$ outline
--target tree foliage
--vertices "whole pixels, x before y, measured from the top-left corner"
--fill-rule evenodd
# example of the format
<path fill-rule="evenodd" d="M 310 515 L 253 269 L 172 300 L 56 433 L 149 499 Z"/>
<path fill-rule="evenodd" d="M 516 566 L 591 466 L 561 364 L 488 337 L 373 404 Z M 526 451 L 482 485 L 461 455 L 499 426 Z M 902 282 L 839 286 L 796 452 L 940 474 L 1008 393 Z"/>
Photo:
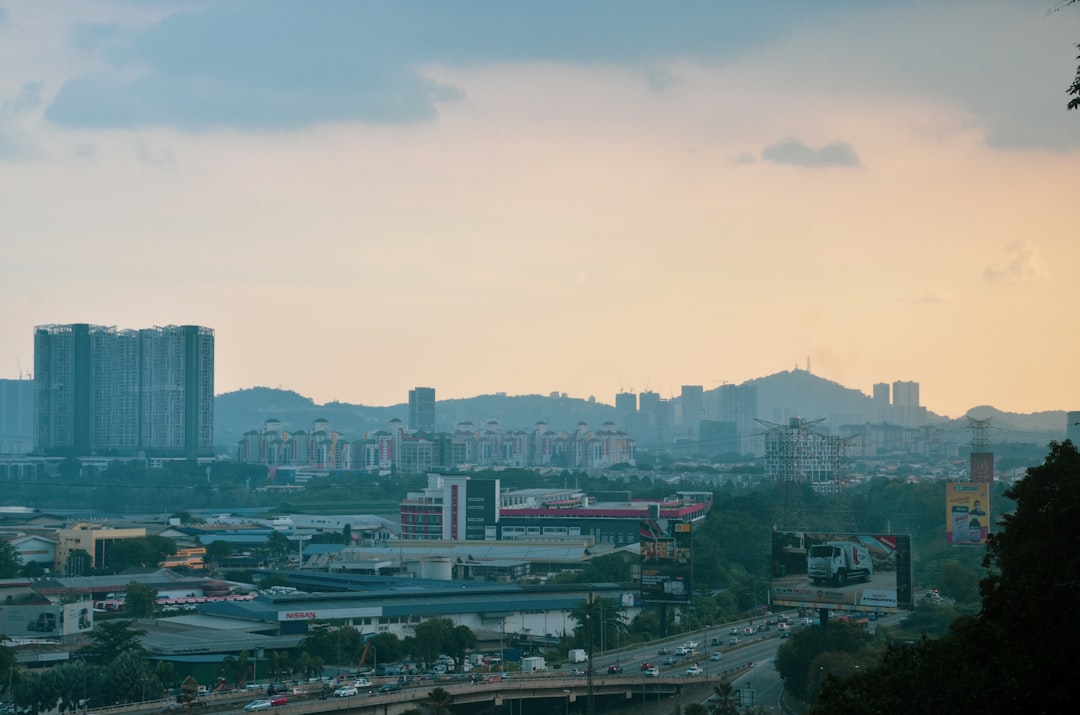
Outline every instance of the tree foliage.
<path fill-rule="evenodd" d="M 1001 518 L 999 530 L 989 537 L 984 565 L 989 571 L 980 584 L 981 608 L 978 614 L 957 619 L 945 637 L 888 649 L 875 667 L 861 669 L 858 674 L 827 681 L 814 713 L 894 713 L 968 711 L 987 713 L 1039 712 L 1044 713 L 1071 712 L 1077 701 L 1072 676 L 1080 633 L 1080 625 L 1073 615 L 1080 579 L 1080 521 L 1075 517 L 1080 500 L 1080 454 L 1071 442 L 1052 443 L 1044 464 L 1028 469 L 1026 476 L 1006 491 L 1006 496 L 1016 501 L 1016 511 Z"/>
<path fill-rule="evenodd" d="M 8 540 L 0 540 L 0 578 L 9 579 L 19 576 L 23 568 L 23 561 L 20 555 L 13 545 Z"/>
<path fill-rule="evenodd" d="M 133 580 L 127 586 L 125 592 L 125 613 L 132 618 L 147 618 L 153 616 L 156 610 L 158 593 L 153 587 Z"/>
<path fill-rule="evenodd" d="M 89 641 L 79 652 L 89 663 L 100 664 L 109 663 L 116 660 L 122 654 L 132 652 L 144 657 L 145 651 L 139 639 L 147 632 L 133 627 L 134 621 L 129 619 L 98 621 L 90 634 Z"/>

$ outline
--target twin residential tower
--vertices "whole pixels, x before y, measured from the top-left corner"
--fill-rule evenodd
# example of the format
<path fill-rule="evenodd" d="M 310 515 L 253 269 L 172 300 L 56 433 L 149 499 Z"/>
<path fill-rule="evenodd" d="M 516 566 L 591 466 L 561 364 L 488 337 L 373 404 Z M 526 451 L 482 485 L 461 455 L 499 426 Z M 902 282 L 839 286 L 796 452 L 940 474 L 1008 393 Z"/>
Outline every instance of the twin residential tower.
<path fill-rule="evenodd" d="M 34 345 L 34 452 L 55 456 L 122 456 L 194 459 L 213 456 L 214 362 L 214 331 L 208 328 L 190 325 L 128 330 L 85 324 L 36 326 Z"/>

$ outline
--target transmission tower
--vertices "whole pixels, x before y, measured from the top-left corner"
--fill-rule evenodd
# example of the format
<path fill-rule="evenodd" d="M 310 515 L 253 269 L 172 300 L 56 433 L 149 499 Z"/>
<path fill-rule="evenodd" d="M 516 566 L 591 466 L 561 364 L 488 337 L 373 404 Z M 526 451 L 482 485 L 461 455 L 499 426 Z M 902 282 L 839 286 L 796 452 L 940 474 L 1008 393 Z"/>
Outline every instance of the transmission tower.
<path fill-rule="evenodd" d="M 979 419 L 968 417 L 968 426 L 972 433 L 970 460 L 970 480 L 974 482 L 993 482 L 995 477 L 994 472 L 994 456 L 987 433 L 991 427 L 991 418 Z"/>

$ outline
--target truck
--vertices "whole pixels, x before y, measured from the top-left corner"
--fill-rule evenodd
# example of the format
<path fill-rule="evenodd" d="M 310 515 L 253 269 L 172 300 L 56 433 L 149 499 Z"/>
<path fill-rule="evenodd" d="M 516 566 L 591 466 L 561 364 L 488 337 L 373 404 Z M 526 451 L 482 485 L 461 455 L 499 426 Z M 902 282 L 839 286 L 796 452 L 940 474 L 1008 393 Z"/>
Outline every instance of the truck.
<path fill-rule="evenodd" d="M 873 575 L 873 565 L 869 551 L 865 546 L 849 541 L 829 541 L 809 548 L 807 559 L 807 569 L 810 579 L 816 584 L 828 582 L 838 586 L 845 585 L 854 579 L 869 582 Z"/>
<path fill-rule="evenodd" d="M 570 649 L 568 652 L 568 661 L 571 663 L 582 663 L 588 661 L 588 656 L 585 649 Z"/>
<path fill-rule="evenodd" d="M 545 659 L 539 656 L 529 656 L 521 658 L 521 671 L 524 673 L 543 671 L 547 669 Z"/>

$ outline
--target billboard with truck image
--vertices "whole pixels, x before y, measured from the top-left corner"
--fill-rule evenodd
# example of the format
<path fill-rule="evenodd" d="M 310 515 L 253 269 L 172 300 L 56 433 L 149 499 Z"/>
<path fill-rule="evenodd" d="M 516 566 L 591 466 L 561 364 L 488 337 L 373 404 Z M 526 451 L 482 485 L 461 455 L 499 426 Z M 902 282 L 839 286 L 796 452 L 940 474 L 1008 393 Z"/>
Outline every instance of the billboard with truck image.
<path fill-rule="evenodd" d="M 805 530 L 777 531 L 772 532 L 772 568 L 771 605 L 807 608 L 834 608 L 840 610 L 870 612 L 895 612 L 912 608 L 911 542 L 909 535 L 847 534 Z"/>

